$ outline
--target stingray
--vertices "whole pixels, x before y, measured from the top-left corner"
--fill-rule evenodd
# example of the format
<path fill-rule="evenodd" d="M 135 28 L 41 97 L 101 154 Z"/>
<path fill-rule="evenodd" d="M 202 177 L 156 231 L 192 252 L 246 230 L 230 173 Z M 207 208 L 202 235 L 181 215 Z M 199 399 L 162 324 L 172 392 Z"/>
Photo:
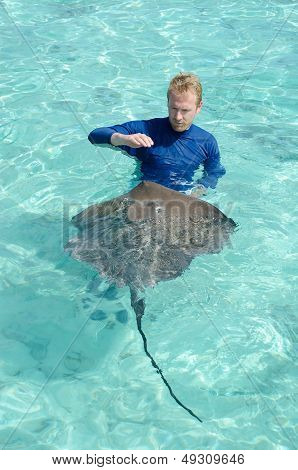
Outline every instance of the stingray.
<path fill-rule="evenodd" d="M 177 398 L 158 365 L 148 350 L 146 337 L 142 329 L 142 320 L 145 310 L 144 292 L 146 287 L 153 286 L 161 281 L 173 279 L 181 275 L 188 267 L 195 256 L 220 252 L 229 239 L 236 226 L 235 222 L 226 216 L 216 207 L 204 201 L 167 188 L 156 183 L 144 181 L 129 192 L 113 199 L 89 207 L 72 218 L 72 222 L 78 230 L 78 235 L 67 243 L 65 249 L 75 259 L 86 262 L 95 268 L 100 274 L 118 287 L 128 286 L 131 294 L 131 305 L 136 315 L 136 323 L 143 340 L 144 349 L 175 401 L 196 419 L 202 422 L 200 418 Z"/>

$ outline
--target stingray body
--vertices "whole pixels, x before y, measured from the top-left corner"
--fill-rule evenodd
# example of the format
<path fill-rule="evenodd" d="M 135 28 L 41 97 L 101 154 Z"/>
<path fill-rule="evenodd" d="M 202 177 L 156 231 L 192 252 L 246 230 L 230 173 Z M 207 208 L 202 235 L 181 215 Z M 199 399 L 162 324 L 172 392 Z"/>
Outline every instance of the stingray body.
<path fill-rule="evenodd" d="M 195 414 L 178 400 L 147 348 L 147 341 L 141 326 L 141 321 L 145 308 L 143 293 L 146 286 L 153 286 L 159 281 L 172 279 L 182 274 L 195 256 L 211 253 L 218 253 L 228 241 L 236 225 L 234 221 L 223 214 L 219 209 L 208 203 L 167 188 L 152 182 L 142 182 L 131 191 L 121 196 L 105 202 L 91 206 L 74 217 L 71 222 L 78 228 L 78 236 L 68 242 L 65 248 L 73 258 L 89 263 L 103 276 L 120 287 L 129 286 L 131 293 L 131 303 L 136 315 L 138 329 L 143 339 L 145 352 L 150 357 L 152 364 L 160 374 L 174 399 L 193 416 L 200 420 Z"/>

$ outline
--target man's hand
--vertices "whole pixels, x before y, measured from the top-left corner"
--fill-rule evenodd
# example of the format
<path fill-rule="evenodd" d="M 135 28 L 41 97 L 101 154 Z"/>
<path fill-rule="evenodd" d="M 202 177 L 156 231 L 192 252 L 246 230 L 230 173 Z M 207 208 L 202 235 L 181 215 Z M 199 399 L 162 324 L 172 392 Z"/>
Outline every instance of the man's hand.
<path fill-rule="evenodd" d="M 147 147 L 151 147 L 154 143 L 152 139 L 148 136 L 144 134 L 138 133 L 136 134 L 126 135 L 118 133 L 114 133 L 111 137 L 111 144 L 115 146 L 127 146 L 133 148 Z"/>

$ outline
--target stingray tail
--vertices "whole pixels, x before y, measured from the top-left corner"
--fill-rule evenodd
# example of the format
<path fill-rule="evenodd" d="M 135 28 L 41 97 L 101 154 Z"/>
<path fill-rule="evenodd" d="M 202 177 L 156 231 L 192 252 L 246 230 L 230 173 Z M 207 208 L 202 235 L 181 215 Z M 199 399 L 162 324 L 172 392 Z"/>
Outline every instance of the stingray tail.
<path fill-rule="evenodd" d="M 131 299 L 131 305 L 135 312 L 138 330 L 143 339 L 144 351 L 151 361 L 152 365 L 157 371 L 160 375 L 163 381 L 169 390 L 170 394 L 179 405 L 200 422 L 203 422 L 198 416 L 194 414 L 192 410 L 186 407 L 175 395 L 171 387 L 164 376 L 162 371 L 149 352 L 147 346 L 147 339 L 142 329 L 141 321 L 145 311 L 145 302 L 144 298 L 140 297 L 138 291 L 130 287 Z"/>

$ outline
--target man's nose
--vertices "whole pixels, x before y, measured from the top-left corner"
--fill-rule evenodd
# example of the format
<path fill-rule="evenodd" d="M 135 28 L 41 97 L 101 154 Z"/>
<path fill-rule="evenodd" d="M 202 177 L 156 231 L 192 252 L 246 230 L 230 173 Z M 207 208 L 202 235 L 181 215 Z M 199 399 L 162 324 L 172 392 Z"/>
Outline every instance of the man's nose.
<path fill-rule="evenodd" d="M 176 120 L 179 121 L 183 119 L 183 115 L 182 115 L 181 111 L 178 110 L 176 113 Z"/>

